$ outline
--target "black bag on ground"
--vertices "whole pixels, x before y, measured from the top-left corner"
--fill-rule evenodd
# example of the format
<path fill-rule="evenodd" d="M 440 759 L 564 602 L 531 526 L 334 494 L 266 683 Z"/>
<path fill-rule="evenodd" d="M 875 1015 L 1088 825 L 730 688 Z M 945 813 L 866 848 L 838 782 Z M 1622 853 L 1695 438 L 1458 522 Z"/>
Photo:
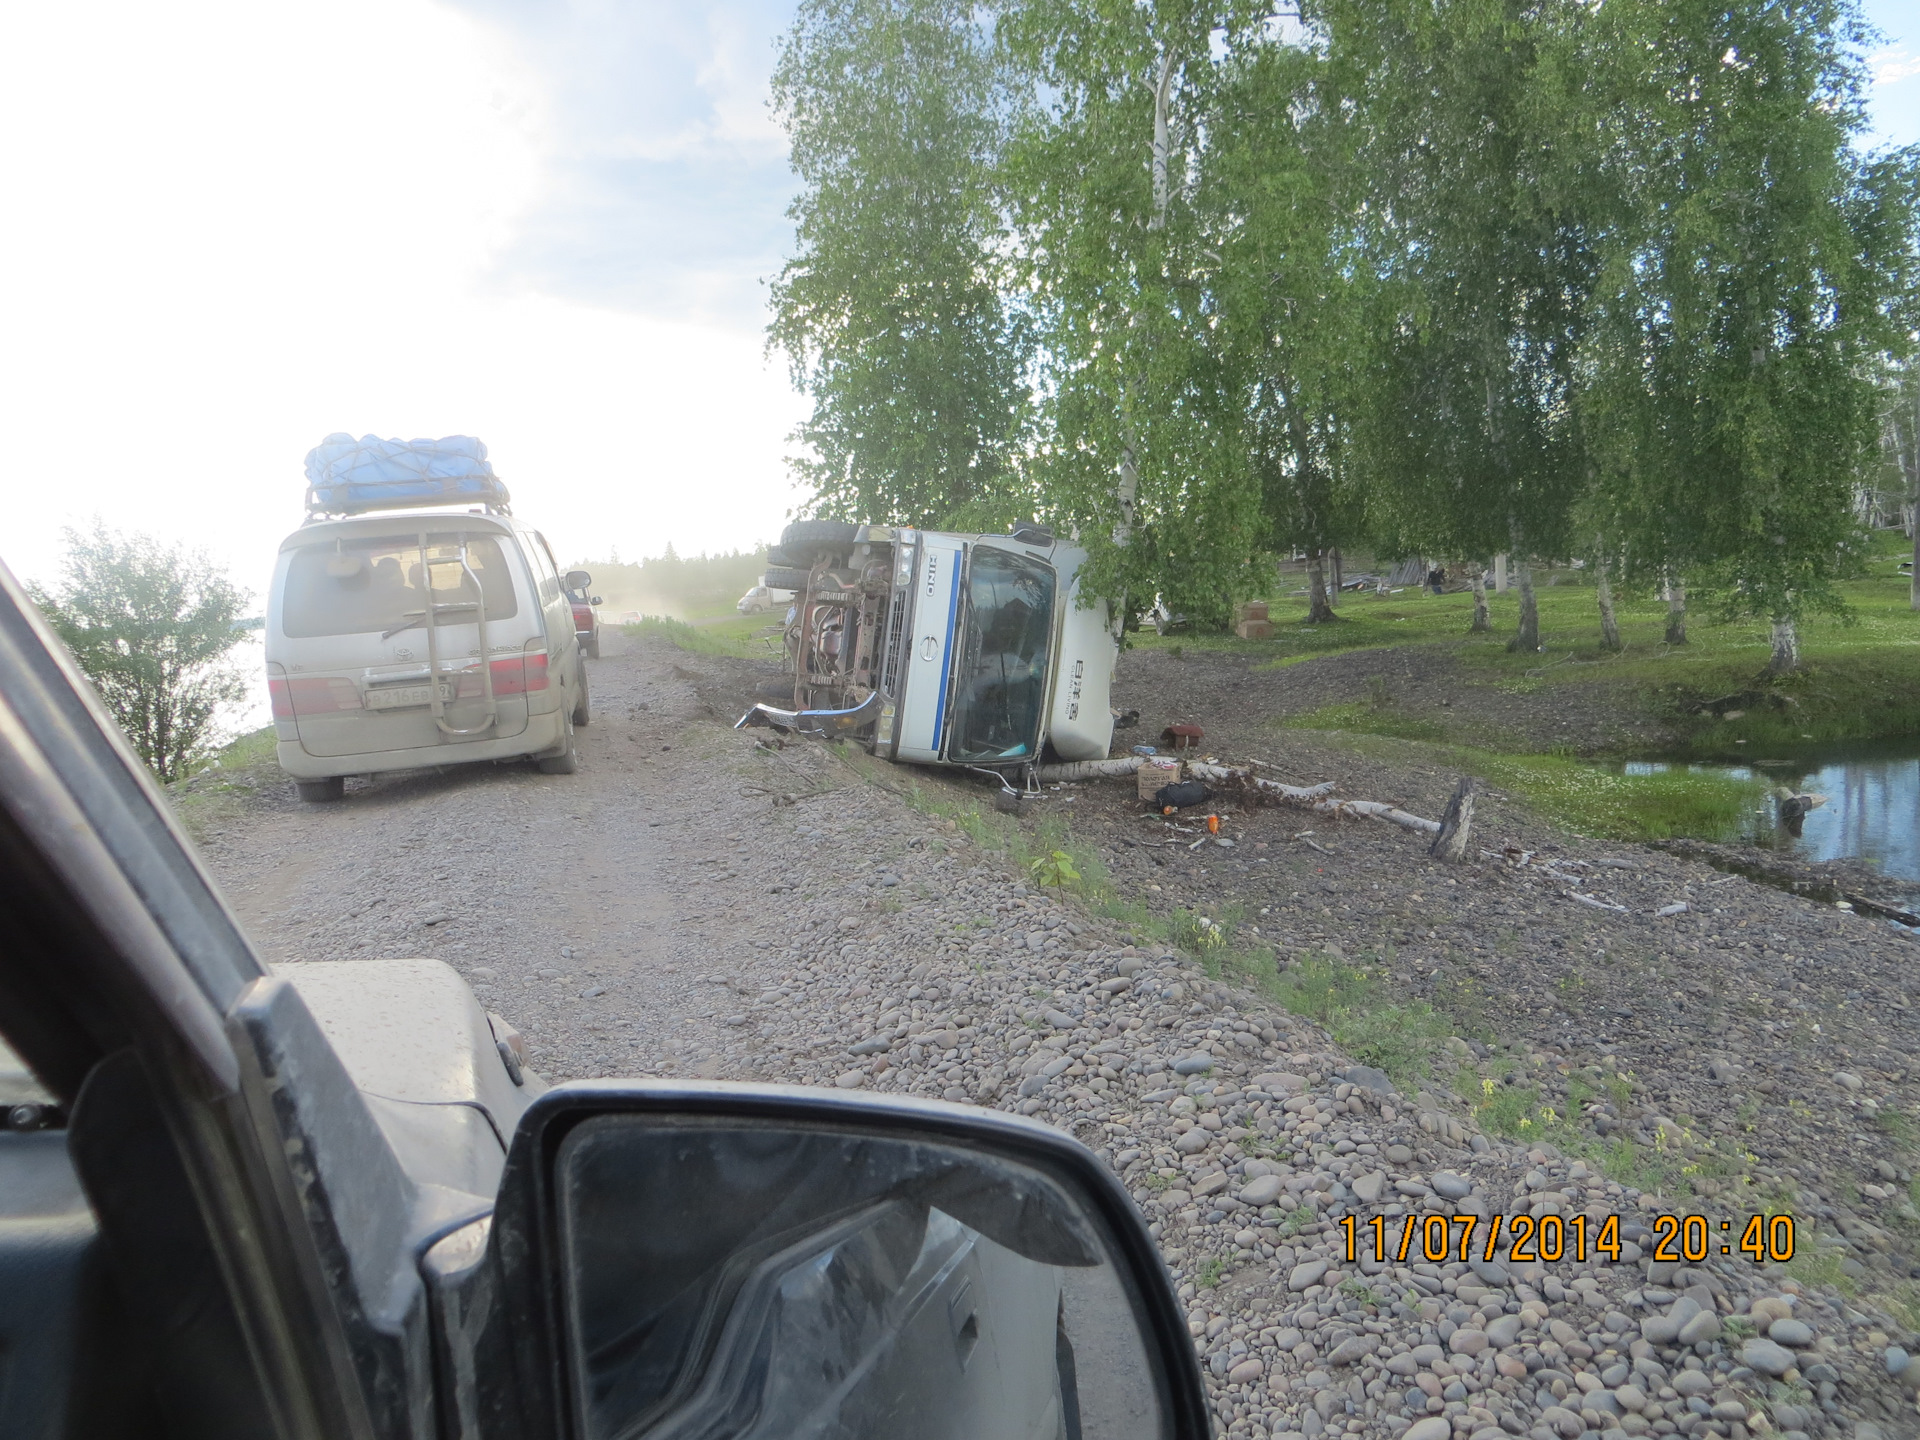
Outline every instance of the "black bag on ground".
<path fill-rule="evenodd" d="M 1185 808 L 1203 803 L 1210 798 L 1210 793 L 1204 783 L 1198 780 L 1188 780 L 1164 785 L 1155 795 L 1155 803 L 1162 807 Z"/>

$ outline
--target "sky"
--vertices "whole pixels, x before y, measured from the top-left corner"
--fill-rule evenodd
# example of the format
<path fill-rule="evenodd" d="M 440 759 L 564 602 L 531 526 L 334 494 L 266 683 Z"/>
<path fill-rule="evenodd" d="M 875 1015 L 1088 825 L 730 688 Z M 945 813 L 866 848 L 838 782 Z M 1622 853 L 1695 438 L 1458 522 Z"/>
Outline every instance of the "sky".
<path fill-rule="evenodd" d="M 545 531 L 564 561 L 739 548 L 776 537 L 797 497 L 787 479 L 788 436 L 805 408 L 764 343 L 764 293 L 791 240 L 784 140 L 766 105 L 767 79 L 794 0 L 195 0 L 165 7 L 143 0 L 0 4 L 0 390 L 9 458 L 0 480 L 0 557 L 23 577 L 52 578 L 63 528 L 104 521 L 203 549 L 261 595 L 279 542 L 302 518 L 303 454 L 327 433 L 481 436 L 523 515 Z M 1920 141 L 1920 7 L 1907 0 L 1868 0 L 1866 14 L 1888 37 L 1872 57 L 1876 140 Z"/>

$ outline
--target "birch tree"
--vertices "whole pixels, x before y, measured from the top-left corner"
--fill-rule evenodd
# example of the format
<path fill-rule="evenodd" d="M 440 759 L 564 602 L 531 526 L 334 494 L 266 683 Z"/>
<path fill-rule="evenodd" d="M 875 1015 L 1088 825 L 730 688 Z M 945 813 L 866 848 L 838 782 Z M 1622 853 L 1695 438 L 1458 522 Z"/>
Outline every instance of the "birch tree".
<path fill-rule="evenodd" d="M 1594 288 L 1589 377 L 1582 400 L 1587 432 L 1600 458 L 1603 493 L 1633 564 L 1649 572 L 1681 572 L 1729 613 L 1769 620 L 1772 675 L 1799 668 L 1798 621 L 1809 612 L 1844 608 L 1836 585 L 1857 563 L 1852 491 L 1879 438 L 1874 377 L 1909 344 L 1914 287 L 1915 152 L 1861 157 L 1852 146 L 1863 125 L 1858 11 L 1842 0 L 1785 6 L 1759 0 L 1626 0 L 1606 6 L 1595 23 L 1590 92 L 1612 141 L 1611 177 L 1628 202 Z"/>
<path fill-rule="evenodd" d="M 1012 293 L 1006 233 L 994 186 L 1012 103 L 990 34 L 959 0 L 803 0 L 772 83 L 774 108 L 788 132 L 801 190 L 789 213 L 796 225 L 796 252 L 772 286 L 771 344 L 786 355 L 797 386 L 812 396 L 812 413 L 795 434 L 803 451 L 793 462 L 819 514 L 860 520 L 992 527 L 1032 514 L 1035 500 L 1021 467 L 1031 416 L 1031 331 Z"/>

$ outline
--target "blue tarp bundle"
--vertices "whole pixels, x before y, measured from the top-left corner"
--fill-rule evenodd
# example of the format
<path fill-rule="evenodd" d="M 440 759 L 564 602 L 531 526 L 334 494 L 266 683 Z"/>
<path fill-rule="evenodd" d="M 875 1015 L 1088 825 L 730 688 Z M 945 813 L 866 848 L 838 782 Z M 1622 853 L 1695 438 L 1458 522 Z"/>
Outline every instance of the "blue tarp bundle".
<path fill-rule="evenodd" d="M 327 437 L 306 456 L 309 512 L 337 514 L 370 509 L 477 501 L 496 506 L 506 505 L 509 493 L 492 471 L 485 445 L 475 437 L 459 436 L 404 441 L 369 435 L 358 438 L 340 432 Z"/>

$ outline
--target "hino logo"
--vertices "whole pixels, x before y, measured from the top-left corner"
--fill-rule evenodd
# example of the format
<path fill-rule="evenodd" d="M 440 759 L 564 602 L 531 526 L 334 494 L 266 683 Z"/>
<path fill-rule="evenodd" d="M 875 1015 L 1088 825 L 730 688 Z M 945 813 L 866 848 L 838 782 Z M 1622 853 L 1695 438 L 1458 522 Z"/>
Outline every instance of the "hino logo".
<path fill-rule="evenodd" d="M 925 595 L 932 597 L 935 593 L 938 565 L 938 555 L 930 552 L 927 559 Z"/>

